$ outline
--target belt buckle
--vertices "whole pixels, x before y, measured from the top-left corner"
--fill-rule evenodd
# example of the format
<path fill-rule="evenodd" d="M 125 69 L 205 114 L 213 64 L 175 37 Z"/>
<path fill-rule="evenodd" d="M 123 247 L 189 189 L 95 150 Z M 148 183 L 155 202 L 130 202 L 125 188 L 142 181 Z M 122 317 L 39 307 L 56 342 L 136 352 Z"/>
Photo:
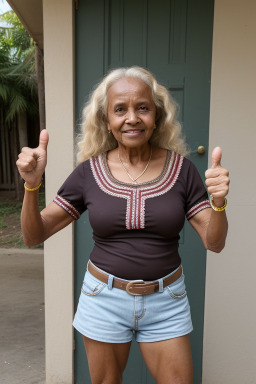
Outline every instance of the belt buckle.
<path fill-rule="evenodd" d="M 144 280 L 140 280 L 140 279 L 138 280 L 133 280 L 129 282 L 126 286 L 126 290 L 129 294 L 134 296 L 141 295 L 143 294 L 131 292 L 129 290 L 133 285 L 134 284 L 144 284 Z"/>

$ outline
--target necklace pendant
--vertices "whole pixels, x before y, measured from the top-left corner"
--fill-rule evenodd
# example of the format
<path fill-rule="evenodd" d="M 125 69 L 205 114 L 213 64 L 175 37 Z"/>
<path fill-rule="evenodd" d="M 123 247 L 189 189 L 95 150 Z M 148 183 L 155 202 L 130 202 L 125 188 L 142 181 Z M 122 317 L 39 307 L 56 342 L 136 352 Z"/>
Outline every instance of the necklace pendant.
<path fill-rule="evenodd" d="M 142 176 L 143 176 L 147 169 L 150 163 L 152 155 L 152 147 L 151 145 L 151 150 L 150 154 L 149 159 L 146 166 L 139 176 L 138 176 L 134 179 L 130 174 L 126 168 L 123 162 L 120 157 L 119 147 L 118 150 L 118 158 L 120 162 L 122 167 L 130 179 L 136 184 L 138 184 L 137 180 Z"/>

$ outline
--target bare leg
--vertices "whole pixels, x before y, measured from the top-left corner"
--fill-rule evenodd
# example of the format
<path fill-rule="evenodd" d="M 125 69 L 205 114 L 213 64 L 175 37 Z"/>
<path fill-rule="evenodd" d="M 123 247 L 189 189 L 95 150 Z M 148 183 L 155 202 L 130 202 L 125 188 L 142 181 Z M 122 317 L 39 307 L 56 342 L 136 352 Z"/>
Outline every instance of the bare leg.
<path fill-rule="evenodd" d="M 122 384 L 122 375 L 126 365 L 128 359 L 131 343 L 132 342 L 124 343 L 106 343 L 97 341 L 87 338 L 83 336 L 83 339 L 87 356 L 92 384 Z"/>
<path fill-rule="evenodd" d="M 146 364 L 149 370 L 157 383 L 158 384 L 193 384 L 193 372 L 191 351 L 190 344 L 189 335 L 184 336 L 158 342 L 148 343 L 140 343 L 140 349 Z"/>

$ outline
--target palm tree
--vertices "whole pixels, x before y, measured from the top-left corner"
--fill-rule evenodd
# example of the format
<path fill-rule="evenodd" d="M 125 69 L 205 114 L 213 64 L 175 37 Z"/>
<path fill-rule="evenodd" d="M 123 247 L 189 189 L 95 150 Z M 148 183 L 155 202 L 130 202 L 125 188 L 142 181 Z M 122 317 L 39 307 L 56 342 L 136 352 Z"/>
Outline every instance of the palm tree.
<path fill-rule="evenodd" d="M 5 118 L 5 122 L 11 124 L 18 113 L 26 112 L 30 114 L 34 114 L 38 113 L 37 90 L 37 85 L 34 67 L 34 55 L 30 55 L 23 61 L 19 63 L 13 62 L 5 53 L 0 51 L 0 100 L 1 104 L 0 108 L 4 110 Z"/>
<path fill-rule="evenodd" d="M 0 129 L 1 127 L 0 136 L 1 153 L 0 164 L 0 184 L 4 188 L 10 188 L 10 183 L 15 185 L 16 195 L 18 199 L 22 198 L 21 185 L 16 169 L 15 162 L 18 152 L 22 146 L 27 145 L 27 128 L 25 123 L 21 129 L 21 124 L 17 124 L 18 120 L 25 120 L 29 117 L 38 116 L 38 108 L 37 83 L 35 65 L 35 45 L 26 31 L 13 11 L 10 11 L 1 16 L 1 20 L 8 23 L 8 27 L 0 27 Z M 6 177 L 9 181 L 6 187 Z"/>

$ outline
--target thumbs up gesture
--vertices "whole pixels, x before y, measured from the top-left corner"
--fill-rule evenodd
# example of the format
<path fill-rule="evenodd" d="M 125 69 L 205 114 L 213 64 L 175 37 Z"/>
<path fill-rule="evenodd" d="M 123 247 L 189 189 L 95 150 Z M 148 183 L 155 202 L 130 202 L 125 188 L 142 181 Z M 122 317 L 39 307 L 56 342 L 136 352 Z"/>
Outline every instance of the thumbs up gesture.
<path fill-rule="evenodd" d="M 222 151 L 220 147 L 215 147 L 212 153 L 212 166 L 205 172 L 206 182 L 205 182 L 208 189 L 209 194 L 213 196 L 214 204 L 218 207 L 224 206 L 224 201 L 225 197 L 228 193 L 229 189 L 229 182 L 230 184 L 229 174 L 228 170 L 227 170 L 221 166 Z"/>
<path fill-rule="evenodd" d="M 25 181 L 28 188 L 32 188 L 40 184 L 42 177 L 43 173 L 44 173 L 47 161 L 47 148 L 49 137 L 47 130 L 41 130 L 39 141 L 39 146 L 36 148 L 30 148 L 26 147 L 22 148 L 22 152 L 19 155 L 16 164 L 18 168 L 19 172 L 21 176 Z"/>

